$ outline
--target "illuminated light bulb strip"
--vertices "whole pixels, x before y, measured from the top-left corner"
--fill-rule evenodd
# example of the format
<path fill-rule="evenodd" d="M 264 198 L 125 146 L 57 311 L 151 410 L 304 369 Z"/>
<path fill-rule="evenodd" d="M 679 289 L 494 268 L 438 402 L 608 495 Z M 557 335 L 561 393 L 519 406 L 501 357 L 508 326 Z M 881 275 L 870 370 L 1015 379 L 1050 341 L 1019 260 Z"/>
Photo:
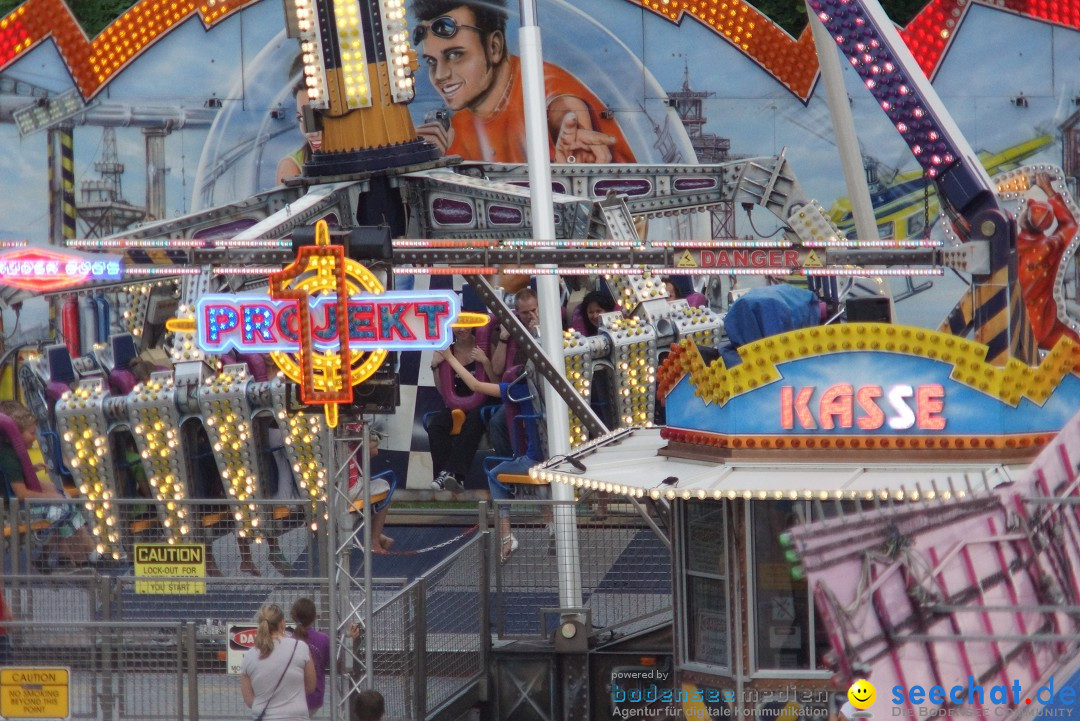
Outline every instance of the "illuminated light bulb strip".
<path fill-rule="evenodd" d="M 327 502 L 329 478 L 327 471 L 327 463 L 329 447 L 332 441 L 323 415 L 319 413 L 299 414 L 288 414 L 288 386 L 293 385 L 292 393 L 296 394 L 296 386 L 280 374 L 272 381 L 271 392 L 274 414 L 281 432 L 287 458 L 301 494 L 311 504 L 313 521 L 311 530 L 318 530 L 318 504 Z"/>
<path fill-rule="evenodd" d="M 586 401 L 590 400 L 593 371 L 592 348 L 585 336 L 576 330 L 564 330 L 563 347 L 565 377 Z M 569 411 L 570 443 L 572 449 L 587 441 L 589 436 L 588 429 L 572 411 Z"/>
<path fill-rule="evenodd" d="M 335 28 L 340 56 L 340 67 L 344 89 L 346 107 L 350 109 L 370 107 L 372 103 L 370 80 L 367 66 L 369 61 L 365 54 L 361 9 L 357 0 L 333 0 L 333 8 Z"/>
<path fill-rule="evenodd" d="M 808 277 L 813 276 L 941 276 L 945 273 L 944 268 L 939 267 L 929 268 L 889 268 L 845 267 L 827 267 L 823 268 L 803 268 L 793 273 L 796 275 L 801 274 Z"/>
<path fill-rule="evenodd" d="M 304 77 L 309 103 L 314 109 L 328 109 L 328 89 L 323 67 L 324 57 L 319 15 L 313 0 L 285 0 L 293 4 L 299 37 Z"/>
<path fill-rule="evenodd" d="M 119 315 L 121 326 L 124 332 L 130 333 L 137 338 L 141 336 L 149 306 L 149 300 L 152 289 L 152 284 L 144 283 L 139 285 L 128 287 L 123 293 L 119 294 L 119 303 L 115 307 L 124 309 Z"/>
<path fill-rule="evenodd" d="M 718 336 L 722 323 L 721 317 L 706 307 L 690 307 L 684 299 L 670 305 L 669 321 L 675 326 L 677 339 L 688 339 L 697 344 L 715 348 L 719 340 Z"/>
<path fill-rule="evenodd" d="M 932 239 L 882 239 L 878 240 L 815 240 L 802 243 L 802 247 L 813 248 L 839 248 L 843 249 L 860 248 L 933 248 L 943 247 L 945 241 Z"/>
<path fill-rule="evenodd" d="M 214 274 L 227 275 L 241 275 L 264 276 L 281 271 L 283 265 L 276 265 L 274 266 L 216 266 L 211 269 Z"/>
<path fill-rule="evenodd" d="M 663 273 L 653 269 L 635 273 L 635 269 L 631 268 L 612 269 L 594 269 L 593 273 L 603 273 L 609 286 L 613 285 L 612 292 L 618 303 L 629 313 L 633 314 L 640 303 L 650 300 L 668 297 L 666 288 L 660 277 Z"/>
<path fill-rule="evenodd" d="M 189 512 L 183 503 L 189 496 L 189 478 L 182 454 L 180 434 L 180 417 L 175 398 L 175 383 L 171 372 L 157 372 L 150 375 L 150 380 L 135 387 L 128 397 L 129 414 L 132 424 L 132 434 L 139 452 L 147 478 L 156 499 L 168 542 L 175 543 L 190 535 Z"/>
<path fill-rule="evenodd" d="M 678 275 L 701 276 L 788 276 L 793 275 L 822 276 L 944 276 L 944 269 L 937 267 L 928 268 L 898 267 L 881 268 L 877 267 L 827 266 L 819 268 L 794 268 L 781 266 L 750 268 L 731 267 L 687 268 L 672 266 L 645 266 L 625 267 L 621 266 L 563 267 L 500 267 L 496 266 L 478 267 L 409 267 L 395 266 L 394 273 L 400 275 L 439 275 L 470 274 L 490 276 L 498 274 L 511 275 L 546 275 L 579 276 L 602 275 L 615 277 L 628 276 L 640 276 L 643 272 L 655 276 Z"/>
<path fill-rule="evenodd" d="M 827 450 L 867 450 L 871 451 L 918 450 L 958 451 L 977 450 L 1014 450 L 1033 449 L 1046 444 L 1054 438 L 1054 433 L 1011 434 L 1007 436 L 993 436 L 953 435 L 926 437 L 886 436 L 850 437 L 833 437 L 802 434 L 768 435 L 731 435 L 667 427 L 662 430 L 661 435 L 665 440 L 693 445 L 738 450 L 787 450 L 804 451 Z"/>
<path fill-rule="evenodd" d="M 393 247 L 400 250 L 419 249 L 459 249 L 468 250 L 498 248 L 545 248 L 568 249 L 626 248 L 638 250 L 663 249 L 781 249 L 797 247 L 830 248 L 912 248 L 941 247 L 944 241 L 931 239 L 879 239 L 867 240 L 849 239 L 839 236 L 834 240 L 814 237 L 811 241 L 800 243 L 789 240 L 720 240 L 653 240 L 643 241 L 607 240 L 559 240 L 551 241 L 520 239 L 494 240 L 422 240 L 400 239 L 393 241 Z"/>
<path fill-rule="evenodd" d="M 657 335 L 654 325 L 636 317 L 616 318 L 601 331 L 607 334 L 612 344 L 612 358 L 614 366 L 614 380 L 618 421 L 621 426 L 643 426 L 652 422 L 654 416 L 656 395 Z"/>
<path fill-rule="evenodd" d="M 938 115 L 940 101 L 931 85 L 880 6 L 876 8 L 842 0 L 810 0 L 809 4 L 849 61 L 854 70 L 896 128 L 927 175 L 932 178 L 961 160 L 978 163 L 976 158 L 947 114 Z M 951 35 L 952 27 L 946 27 L 937 41 L 943 43 Z M 973 170 L 985 177 L 980 167 Z M 962 12 L 963 7 L 955 7 L 956 12 Z M 960 5 L 968 5 L 964 0 L 960 0 Z"/>
<path fill-rule="evenodd" d="M 792 359 L 855 350 L 882 351 L 924 357 L 922 349 L 932 348 L 935 360 L 953 365 L 950 378 L 1015 408 L 1023 398 L 1042 405 L 1068 374 L 1080 371 L 1080 345 L 1066 337 L 1060 339 L 1037 367 L 1031 367 L 1014 357 L 1002 368 L 987 363 L 987 346 L 942 332 L 920 328 L 871 323 L 850 323 L 801 329 L 755 341 L 740 348 L 741 364 L 728 370 L 721 360 L 706 366 L 697 347 L 685 341 L 673 346 L 671 352 L 657 371 L 660 398 L 664 398 L 685 375 L 689 375 L 696 396 L 707 402 L 723 405 L 733 397 L 779 379 L 778 364 Z"/>
<path fill-rule="evenodd" d="M 121 558 L 121 543 L 117 514 L 113 502 L 116 497 L 115 479 L 116 468 L 108 435 L 108 425 L 103 406 L 108 392 L 102 379 L 83 380 L 76 389 L 63 394 L 55 409 L 63 456 L 82 495 L 87 499 L 84 506 L 89 516 L 96 550 L 102 557 Z"/>
<path fill-rule="evenodd" d="M 1007 201 L 1020 201 L 1022 205 L 1017 214 L 1018 218 L 1023 212 L 1026 205 L 1025 193 L 1030 187 L 1031 179 L 1038 173 L 1050 174 L 1052 186 L 1058 191 L 1058 197 L 1065 205 L 1074 218 L 1080 221 L 1080 211 L 1067 188 L 1061 169 L 1056 166 L 1039 164 L 1025 166 L 997 175 L 992 179 L 996 186 L 999 197 Z M 1067 262 L 1059 262 L 1053 285 L 1053 297 L 1058 310 L 1057 318 L 1075 333 L 1080 334 L 1080 321 L 1066 312 L 1070 302 L 1065 295 L 1065 284 L 1074 264 Z M 1075 232 L 1060 256 L 1065 259 L 1073 259 L 1080 246 L 1080 235 Z"/>
<path fill-rule="evenodd" d="M 383 41 L 391 85 L 391 92 L 394 102 L 405 103 L 410 102 L 415 96 L 415 92 L 410 53 L 411 48 L 403 0 L 380 0 L 383 29 Z"/>
<path fill-rule="evenodd" d="M 251 381 L 245 364 L 229 364 L 219 374 L 207 377 L 199 390 L 199 405 L 204 418 L 204 424 L 217 466 L 228 497 L 245 503 L 229 507 L 240 537 L 262 541 L 261 520 L 257 504 L 251 502 L 257 498 L 257 465 L 258 451 L 247 405 L 247 385 Z"/>
<path fill-rule="evenodd" d="M 29 242 L 25 240 L 0 240 L 0 249 L 15 249 L 24 248 L 29 246 Z"/>
<path fill-rule="evenodd" d="M 229 239 L 211 240 L 189 239 L 98 239 L 90 238 L 88 239 L 70 239 L 65 242 L 66 247 L 76 249 L 108 249 L 119 248 L 142 249 L 228 249 L 232 248 L 257 249 L 292 249 L 292 239 Z"/>
<path fill-rule="evenodd" d="M 202 268 L 191 266 L 169 265 L 125 265 L 122 269 L 123 275 L 128 276 L 178 275 L 197 275 L 202 272 Z"/>
<path fill-rule="evenodd" d="M 134 57 L 194 12 L 201 12 L 203 25 L 209 28 L 255 0 L 193 4 L 186 2 L 164 4 L 154 0 L 142 0 L 124 13 L 93 40 L 89 42 L 66 4 L 57 0 L 26 0 L 0 21 L 0 66 L 5 66 L 51 36 L 83 97 L 92 98 L 116 75 L 130 57 Z M 795 40 L 769 18 L 741 0 L 667 0 L 630 0 L 631 4 L 643 7 L 675 23 L 681 23 L 685 14 L 692 16 L 752 59 L 803 101 L 808 100 L 817 72 L 817 60 L 809 27 Z M 926 75 L 932 78 L 971 4 L 985 5 L 1036 20 L 1050 22 L 1071 29 L 1080 29 L 1080 6 L 1071 2 L 1012 0 L 931 0 L 901 33 Z M 308 32 L 318 37 L 314 16 L 307 16 Z M 296 1 L 296 8 L 311 8 L 311 3 Z"/>
<path fill-rule="evenodd" d="M 819 203 L 815 199 L 801 206 L 787 218 L 787 224 L 804 244 L 817 243 L 836 243 L 841 241 L 844 236 Z"/>
<path fill-rule="evenodd" d="M 393 249 L 430 249 L 459 248 L 470 249 L 500 247 L 504 241 L 488 240 L 425 240 L 403 239 L 393 239 L 392 243 Z"/>
<path fill-rule="evenodd" d="M 142 0 L 122 14 L 92 40 L 88 39 L 66 4 L 57 0 L 28 0 L 0 19 L 0 66 L 5 66 L 51 36 L 82 97 L 89 99 L 97 94 L 105 84 L 145 49 L 197 12 L 205 28 L 209 28 L 244 6 L 252 4 L 253 0 L 222 0 L 214 2 L 195 2 L 184 0 L 163 4 L 155 0 Z"/>
<path fill-rule="evenodd" d="M 204 360 L 206 356 L 198 346 L 195 333 L 187 331 L 176 331 L 173 336 L 170 353 L 173 364 Z M 176 318 L 195 320 L 195 311 L 193 306 L 185 304 L 180 304 L 177 309 Z"/>
<path fill-rule="evenodd" d="M 853 490 L 837 489 L 829 490 L 795 489 L 782 490 L 715 488 L 670 489 L 646 488 L 581 477 L 581 473 L 566 473 L 535 468 L 530 470 L 530 475 L 538 480 L 551 483 L 561 483 L 585 490 L 600 491 L 640 498 L 647 496 L 653 500 L 666 499 L 670 501 L 678 499 L 687 500 L 725 499 L 730 500 L 817 500 L 821 501 L 840 500 L 886 501 L 890 500 L 910 502 L 962 500 L 970 495 L 974 496 L 978 491 L 928 489 L 902 489 Z"/>

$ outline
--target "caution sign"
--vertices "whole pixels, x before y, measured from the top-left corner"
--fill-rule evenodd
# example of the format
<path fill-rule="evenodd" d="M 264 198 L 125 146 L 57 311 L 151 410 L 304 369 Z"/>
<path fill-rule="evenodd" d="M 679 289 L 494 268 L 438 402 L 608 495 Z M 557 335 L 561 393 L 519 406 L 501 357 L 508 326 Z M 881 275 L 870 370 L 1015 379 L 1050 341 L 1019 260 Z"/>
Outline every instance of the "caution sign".
<path fill-rule="evenodd" d="M 206 574 L 205 544 L 162 544 L 135 544 L 135 553 L 134 574 L 136 578 L 135 589 L 137 594 L 206 594 L 205 581 L 185 579 L 204 579 Z"/>
<path fill-rule="evenodd" d="M 68 668 L 28 667 L 7 667 L 0 670 L 0 717 L 11 719 L 70 719 L 69 700 L 69 688 L 70 672 Z"/>
<path fill-rule="evenodd" d="M 677 267 L 682 268 L 690 268 L 697 267 L 697 263 L 689 250 L 684 249 L 683 252 L 679 258 L 677 263 Z"/>

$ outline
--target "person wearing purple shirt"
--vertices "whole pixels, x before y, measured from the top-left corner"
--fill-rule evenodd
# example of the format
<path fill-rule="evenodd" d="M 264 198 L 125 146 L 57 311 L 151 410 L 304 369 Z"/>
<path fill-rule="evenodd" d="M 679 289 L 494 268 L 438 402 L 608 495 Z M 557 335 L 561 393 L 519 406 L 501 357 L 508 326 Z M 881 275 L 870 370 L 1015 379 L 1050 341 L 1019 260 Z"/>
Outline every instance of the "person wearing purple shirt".
<path fill-rule="evenodd" d="M 316 606 L 311 599 L 303 597 L 295 601 L 291 609 L 291 616 L 295 624 L 293 635 L 294 639 L 307 642 L 316 672 L 316 687 L 306 697 L 309 714 L 313 716 L 324 703 L 325 680 L 329 671 L 330 651 L 330 641 L 328 635 L 311 627 L 317 618 Z"/>

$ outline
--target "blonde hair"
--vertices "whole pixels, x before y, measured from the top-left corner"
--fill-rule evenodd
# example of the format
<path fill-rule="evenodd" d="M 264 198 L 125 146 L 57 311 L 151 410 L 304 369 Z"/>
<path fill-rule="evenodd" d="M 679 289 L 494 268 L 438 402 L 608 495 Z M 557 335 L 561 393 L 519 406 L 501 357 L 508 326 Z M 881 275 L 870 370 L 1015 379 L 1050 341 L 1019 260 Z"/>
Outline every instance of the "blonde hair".
<path fill-rule="evenodd" d="M 282 609 L 275 604 L 265 604 L 260 610 L 257 616 L 257 622 L 258 626 L 254 643 L 255 647 L 259 649 L 261 658 L 267 658 L 272 652 L 274 648 L 273 633 L 281 627 L 285 619 Z"/>
<path fill-rule="evenodd" d="M 0 401 L 0 412 L 9 417 L 14 421 L 21 431 L 25 431 L 36 426 L 37 420 L 33 413 L 22 404 L 17 401 L 11 400 Z"/>

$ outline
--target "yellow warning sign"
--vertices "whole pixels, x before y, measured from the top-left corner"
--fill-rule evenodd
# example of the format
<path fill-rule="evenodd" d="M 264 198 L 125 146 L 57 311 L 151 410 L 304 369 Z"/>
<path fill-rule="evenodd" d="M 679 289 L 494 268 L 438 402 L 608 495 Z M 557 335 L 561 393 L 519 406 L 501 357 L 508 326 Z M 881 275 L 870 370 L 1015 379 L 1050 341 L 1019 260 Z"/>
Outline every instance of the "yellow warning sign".
<path fill-rule="evenodd" d="M 16 719 L 66 719 L 70 718 L 69 703 L 69 685 L 70 673 L 68 668 L 26 667 L 7 667 L 0 670 L 0 717 Z"/>
<path fill-rule="evenodd" d="M 206 594 L 205 582 L 185 579 L 204 579 L 206 574 L 205 551 L 205 544 L 135 544 L 134 574 L 136 578 L 135 588 L 136 594 Z"/>
<path fill-rule="evenodd" d="M 805 267 L 823 267 L 823 264 L 813 249 L 810 249 L 807 254 L 802 264 Z"/>
<path fill-rule="evenodd" d="M 697 263 L 689 250 L 684 249 L 684 250 L 677 262 L 677 267 L 686 268 L 697 267 Z"/>

